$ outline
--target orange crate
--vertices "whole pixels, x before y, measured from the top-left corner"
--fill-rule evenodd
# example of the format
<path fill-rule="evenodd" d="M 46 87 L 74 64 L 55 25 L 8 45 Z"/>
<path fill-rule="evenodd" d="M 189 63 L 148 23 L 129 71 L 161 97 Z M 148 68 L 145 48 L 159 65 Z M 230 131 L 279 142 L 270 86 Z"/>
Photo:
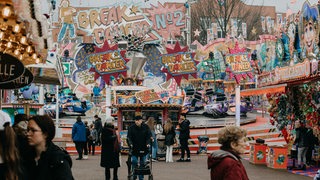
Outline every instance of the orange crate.
<path fill-rule="evenodd" d="M 250 143 L 250 158 L 249 162 L 253 164 L 266 164 L 266 152 L 267 146 L 266 144 L 256 143 Z"/>
<path fill-rule="evenodd" d="M 268 153 L 267 164 L 268 167 L 276 169 L 287 169 L 287 160 L 288 162 L 287 156 L 288 151 L 286 146 L 268 146 L 267 149 Z"/>

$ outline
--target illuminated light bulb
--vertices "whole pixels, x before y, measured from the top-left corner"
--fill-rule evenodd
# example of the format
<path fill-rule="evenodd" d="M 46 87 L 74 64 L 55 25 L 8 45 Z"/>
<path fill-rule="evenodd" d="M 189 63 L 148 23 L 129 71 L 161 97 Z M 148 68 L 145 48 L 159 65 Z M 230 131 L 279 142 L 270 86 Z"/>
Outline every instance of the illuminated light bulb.
<path fill-rule="evenodd" d="M 24 59 L 23 58 L 23 54 L 20 54 L 19 57 L 20 60 Z"/>
<path fill-rule="evenodd" d="M 7 42 L 6 46 L 8 47 L 6 48 L 11 48 L 12 47 L 12 43 L 10 42 L 11 41 Z"/>
<path fill-rule="evenodd" d="M 38 54 L 34 53 L 33 52 L 32 57 L 34 60 L 37 59 L 37 55 Z"/>
<path fill-rule="evenodd" d="M 20 43 L 25 44 L 26 44 L 27 40 L 26 36 L 22 36 L 20 40 Z"/>
<path fill-rule="evenodd" d="M 0 39 L 1 41 L 4 37 L 4 32 L 0 31 Z"/>
<path fill-rule="evenodd" d="M 20 55 L 20 52 L 17 48 L 14 52 L 15 55 L 18 56 Z"/>
<path fill-rule="evenodd" d="M 29 45 L 28 47 L 27 45 L 26 51 L 29 53 L 33 52 L 32 51 L 32 47 Z"/>
<path fill-rule="evenodd" d="M 20 32 L 21 28 L 20 24 L 15 24 L 13 28 L 13 32 L 18 33 Z"/>
<path fill-rule="evenodd" d="M 2 11 L 2 16 L 5 18 L 7 18 L 11 16 L 12 12 L 11 8 L 8 6 L 7 6 L 3 8 Z"/>

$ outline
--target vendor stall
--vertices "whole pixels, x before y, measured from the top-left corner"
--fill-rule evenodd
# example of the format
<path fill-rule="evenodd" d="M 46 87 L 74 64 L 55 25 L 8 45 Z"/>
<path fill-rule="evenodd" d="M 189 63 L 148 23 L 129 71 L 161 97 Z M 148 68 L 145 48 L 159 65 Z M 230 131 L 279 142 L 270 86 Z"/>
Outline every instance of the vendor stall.
<path fill-rule="evenodd" d="M 265 95 L 268 100 L 269 105 L 268 112 L 270 116 L 270 123 L 278 128 L 282 133 L 287 143 L 284 147 L 272 146 L 268 146 L 268 158 L 267 163 L 268 167 L 285 169 L 288 161 L 288 156 L 291 151 L 296 135 L 295 131 L 296 127 L 294 122 L 297 121 L 308 128 L 308 131 L 314 131 L 310 134 L 317 136 L 319 142 L 320 132 L 319 134 L 320 104 L 319 93 L 320 87 L 319 78 L 320 80 L 319 65 L 319 46 L 313 41 L 306 40 L 306 33 L 314 38 L 318 37 L 318 16 L 319 12 L 317 6 L 311 6 L 307 0 L 302 7 L 302 11 L 294 15 L 287 25 L 286 31 L 281 31 L 279 36 L 271 43 L 264 45 L 275 50 L 275 60 L 270 66 L 262 64 L 271 60 L 264 58 L 265 53 L 263 49 L 257 54 L 260 56 L 258 64 L 260 64 L 258 68 L 261 72 L 258 76 L 257 80 L 258 89 L 244 91 L 240 92 L 242 96 L 255 95 L 261 94 Z M 312 155 L 312 148 L 306 153 Z M 299 29 L 304 29 L 304 32 L 298 32 Z M 308 31 L 309 28 L 315 30 L 311 32 Z M 299 167 L 304 167 L 300 163 Z M 291 29 L 290 33 L 288 29 Z M 314 160 L 317 161 L 316 157 Z M 289 28 L 291 26 L 294 28 Z"/>
<path fill-rule="evenodd" d="M 128 148 L 126 141 L 127 131 L 130 126 L 134 124 L 134 118 L 137 114 L 141 114 L 145 121 L 150 117 L 154 117 L 157 122 L 158 123 L 163 125 L 169 117 L 173 121 L 174 126 L 178 125 L 178 120 L 180 117 L 183 105 L 183 96 L 178 96 L 168 97 L 167 91 L 157 92 L 153 89 L 149 89 L 145 87 L 141 86 L 116 86 L 112 88 L 114 95 L 114 100 L 113 105 L 117 110 L 117 117 L 118 121 L 117 124 L 121 140 L 121 146 L 124 153 Z M 173 151 L 177 151 L 178 148 L 177 143 Z"/>

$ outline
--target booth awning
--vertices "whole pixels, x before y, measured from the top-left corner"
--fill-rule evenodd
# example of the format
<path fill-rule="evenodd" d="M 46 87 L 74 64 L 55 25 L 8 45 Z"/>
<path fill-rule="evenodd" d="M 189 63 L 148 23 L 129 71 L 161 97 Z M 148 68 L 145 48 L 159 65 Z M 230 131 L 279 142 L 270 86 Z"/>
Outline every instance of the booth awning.
<path fill-rule="evenodd" d="M 240 93 L 241 96 L 249 96 L 260 95 L 270 93 L 274 93 L 285 92 L 285 88 L 287 87 L 287 84 L 279 84 L 281 85 L 277 85 L 265 87 L 253 89 L 250 89 L 242 90 Z"/>
<path fill-rule="evenodd" d="M 62 78 L 61 68 L 58 68 L 57 66 L 50 64 L 46 64 L 41 63 L 37 64 L 30 65 L 26 66 L 28 67 L 34 76 L 34 80 L 33 83 L 46 84 L 57 85 L 61 85 L 61 82 L 60 82 Z"/>

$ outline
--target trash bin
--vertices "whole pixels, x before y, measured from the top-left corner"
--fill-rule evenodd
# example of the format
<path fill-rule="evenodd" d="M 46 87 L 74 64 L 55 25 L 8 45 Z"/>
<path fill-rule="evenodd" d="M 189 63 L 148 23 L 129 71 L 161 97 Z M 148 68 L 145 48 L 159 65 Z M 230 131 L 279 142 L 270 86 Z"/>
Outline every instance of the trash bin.
<path fill-rule="evenodd" d="M 198 148 L 197 154 L 203 153 L 207 153 L 207 144 L 209 140 L 209 137 L 207 136 L 198 136 L 199 150 Z"/>

